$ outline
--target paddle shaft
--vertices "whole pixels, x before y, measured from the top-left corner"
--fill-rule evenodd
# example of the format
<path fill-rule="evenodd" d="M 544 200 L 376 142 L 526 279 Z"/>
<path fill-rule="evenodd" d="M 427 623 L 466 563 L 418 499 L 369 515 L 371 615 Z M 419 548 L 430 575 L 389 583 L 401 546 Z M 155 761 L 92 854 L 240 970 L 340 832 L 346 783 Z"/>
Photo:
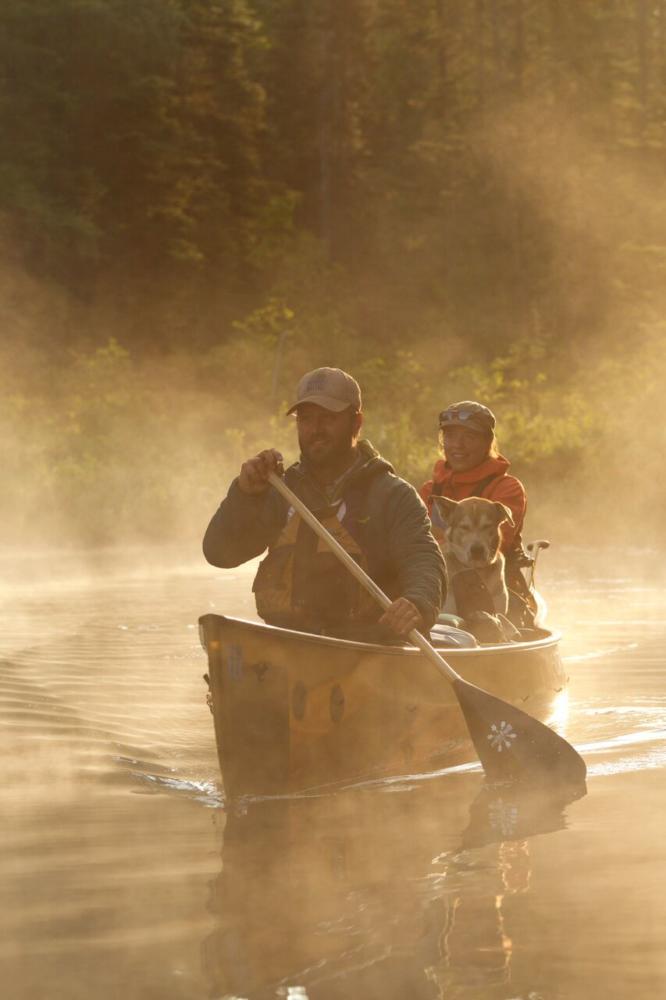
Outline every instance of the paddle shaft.
<path fill-rule="evenodd" d="M 293 492 L 277 474 L 271 472 L 268 477 L 270 483 L 290 504 L 310 527 L 329 547 L 363 587 L 372 595 L 385 611 L 393 603 L 381 589 L 321 523 L 312 512 Z M 455 670 L 444 660 L 428 641 L 418 630 L 412 629 L 407 636 L 411 642 L 421 650 L 424 654 L 451 682 L 462 680 Z"/>

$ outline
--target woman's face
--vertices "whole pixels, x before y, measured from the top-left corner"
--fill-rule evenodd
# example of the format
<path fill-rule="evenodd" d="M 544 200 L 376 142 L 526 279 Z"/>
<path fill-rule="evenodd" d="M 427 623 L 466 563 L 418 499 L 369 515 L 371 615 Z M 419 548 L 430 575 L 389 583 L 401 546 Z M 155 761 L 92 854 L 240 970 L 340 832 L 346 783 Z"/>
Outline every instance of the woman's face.
<path fill-rule="evenodd" d="M 443 437 L 445 457 L 447 462 L 454 472 L 466 472 L 481 464 L 489 455 L 491 442 L 485 434 L 460 426 L 454 425 L 443 429 Z"/>

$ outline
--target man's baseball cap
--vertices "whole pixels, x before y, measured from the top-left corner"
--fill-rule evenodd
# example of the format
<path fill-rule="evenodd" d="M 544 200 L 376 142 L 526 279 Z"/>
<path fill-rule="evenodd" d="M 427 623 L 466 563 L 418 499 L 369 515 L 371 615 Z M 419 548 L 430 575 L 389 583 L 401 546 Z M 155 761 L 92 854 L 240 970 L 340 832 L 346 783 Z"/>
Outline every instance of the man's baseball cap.
<path fill-rule="evenodd" d="M 441 430 L 451 426 L 462 426 L 474 431 L 485 433 L 494 433 L 496 422 L 495 416 L 489 408 L 475 401 L 463 401 L 449 406 L 439 414 L 439 426 Z"/>
<path fill-rule="evenodd" d="M 341 412 L 350 407 L 356 411 L 360 411 L 362 407 L 360 386 L 352 376 L 337 368 L 323 367 L 314 370 L 303 376 L 298 385 L 296 402 L 288 409 L 287 414 L 293 413 L 300 404 L 311 403 L 334 412 Z"/>

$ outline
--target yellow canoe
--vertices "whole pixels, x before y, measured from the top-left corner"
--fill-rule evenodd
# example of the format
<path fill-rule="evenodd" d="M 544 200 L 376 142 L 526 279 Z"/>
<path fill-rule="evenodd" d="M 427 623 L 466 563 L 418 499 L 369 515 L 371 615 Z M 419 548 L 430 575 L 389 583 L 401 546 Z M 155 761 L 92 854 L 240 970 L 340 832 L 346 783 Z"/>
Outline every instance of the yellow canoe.
<path fill-rule="evenodd" d="M 208 654 L 210 697 L 223 782 L 228 796 L 281 794 L 391 775 L 413 774 L 476 759 L 456 697 L 446 680 L 414 647 L 374 645 L 308 634 L 208 613 L 199 620 L 202 643 Z M 544 629 L 531 629 L 517 643 L 441 650 L 443 656 L 463 678 L 515 705 L 541 721 L 552 724 L 565 705 L 567 678 L 558 650 L 560 636 Z"/>

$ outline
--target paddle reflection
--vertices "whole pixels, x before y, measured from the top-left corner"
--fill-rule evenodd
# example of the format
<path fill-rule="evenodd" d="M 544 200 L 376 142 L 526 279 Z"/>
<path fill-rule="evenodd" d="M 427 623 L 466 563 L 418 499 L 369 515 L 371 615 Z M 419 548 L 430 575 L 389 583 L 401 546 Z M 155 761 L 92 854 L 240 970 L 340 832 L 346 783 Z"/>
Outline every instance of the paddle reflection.
<path fill-rule="evenodd" d="M 297 986 L 318 1000 L 341 1000 L 351 995 L 405 998 L 471 997 L 508 981 L 514 947 L 503 911 L 505 898 L 529 892 L 531 869 L 528 837 L 564 828 L 568 797 L 512 791 L 510 787 L 480 787 L 478 775 L 460 775 L 401 790 L 350 791 L 320 798 L 250 802 L 226 817 L 221 873 L 212 885 L 211 905 L 219 924 L 204 946 L 204 962 L 213 997 L 241 997 L 253 1000 L 297 994 Z"/>
<path fill-rule="evenodd" d="M 478 847 L 500 841 L 520 840 L 539 834 L 552 832 L 562 829 L 566 826 L 565 806 L 586 795 L 585 784 L 569 785 L 546 789 L 499 783 L 492 785 L 484 785 L 470 807 L 469 823 L 462 836 L 462 846 L 466 848 Z"/>

